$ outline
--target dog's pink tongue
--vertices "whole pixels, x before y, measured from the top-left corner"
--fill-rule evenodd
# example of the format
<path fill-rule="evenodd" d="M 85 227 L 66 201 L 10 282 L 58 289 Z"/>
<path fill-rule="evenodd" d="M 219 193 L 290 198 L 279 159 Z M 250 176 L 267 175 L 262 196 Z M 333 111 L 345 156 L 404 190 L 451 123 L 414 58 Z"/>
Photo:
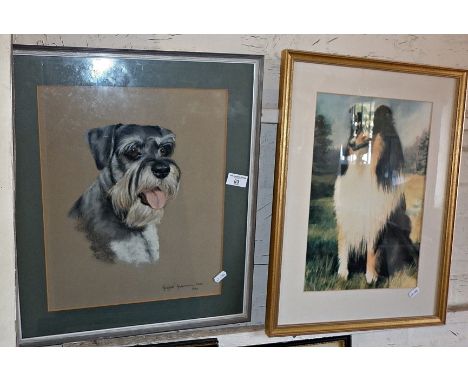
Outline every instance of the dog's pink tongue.
<path fill-rule="evenodd" d="M 167 201 L 167 199 L 166 195 L 163 191 L 159 190 L 152 190 L 154 191 L 150 191 L 144 192 L 146 199 L 146 200 L 151 207 L 151 208 L 156 209 L 160 209 L 164 207 Z"/>

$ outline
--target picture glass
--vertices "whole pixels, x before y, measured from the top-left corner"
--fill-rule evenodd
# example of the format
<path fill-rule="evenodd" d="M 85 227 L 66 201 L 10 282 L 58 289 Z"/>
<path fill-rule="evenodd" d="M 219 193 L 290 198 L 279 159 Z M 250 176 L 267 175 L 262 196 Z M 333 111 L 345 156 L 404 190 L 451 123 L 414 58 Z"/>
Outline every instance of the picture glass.
<path fill-rule="evenodd" d="M 77 335 L 92 336 L 99 331 L 160 329 L 191 327 L 212 322 L 237 322 L 248 320 L 249 261 L 252 230 L 250 200 L 254 199 L 251 184 L 255 184 L 255 160 L 252 156 L 256 138 L 256 97 L 258 93 L 258 57 L 219 57 L 214 55 L 154 54 L 135 52 L 19 50 L 15 51 L 14 64 L 16 176 L 16 226 L 19 296 L 22 340 L 59 342 Z M 247 188 L 225 185 L 228 172 L 249 177 Z M 221 282 L 215 281 L 215 276 L 224 271 L 228 276 Z"/>
<path fill-rule="evenodd" d="M 432 102 L 367 97 L 318 92 L 316 102 L 312 171 L 304 291 L 317 291 L 378 288 L 412 288 L 417 287 L 419 255 L 432 106 Z"/>
<path fill-rule="evenodd" d="M 465 88 L 465 73 L 458 70 L 303 52 L 284 51 L 282 63 L 281 122 L 278 133 L 271 252 L 266 326 L 268 335 L 287 335 L 358 330 L 444 323 L 451 248 Z"/>

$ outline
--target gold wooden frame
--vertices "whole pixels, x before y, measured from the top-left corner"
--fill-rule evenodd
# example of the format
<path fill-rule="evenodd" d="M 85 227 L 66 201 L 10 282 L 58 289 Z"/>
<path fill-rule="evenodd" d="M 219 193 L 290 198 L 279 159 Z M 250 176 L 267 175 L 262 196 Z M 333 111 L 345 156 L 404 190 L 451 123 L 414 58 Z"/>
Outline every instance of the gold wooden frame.
<path fill-rule="evenodd" d="M 465 104 L 467 72 L 462 70 L 403 63 L 290 50 L 284 50 L 282 54 L 279 104 L 280 114 L 277 136 L 275 177 L 271 234 L 266 321 L 266 333 L 270 336 L 274 336 L 353 331 L 388 328 L 399 328 L 423 325 L 435 325 L 445 323 L 453 232 L 456 205 L 457 189 Z M 452 78 L 457 81 L 452 124 L 452 141 L 448 161 L 445 209 L 441 250 L 442 254 L 438 272 L 439 281 L 437 295 L 436 311 L 434 315 L 426 316 L 391 318 L 367 319 L 352 321 L 337 321 L 321 323 L 305 323 L 286 325 L 278 325 L 283 239 L 288 165 L 287 161 L 290 130 L 292 85 L 294 66 L 296 62 L 350 67 Z"/>

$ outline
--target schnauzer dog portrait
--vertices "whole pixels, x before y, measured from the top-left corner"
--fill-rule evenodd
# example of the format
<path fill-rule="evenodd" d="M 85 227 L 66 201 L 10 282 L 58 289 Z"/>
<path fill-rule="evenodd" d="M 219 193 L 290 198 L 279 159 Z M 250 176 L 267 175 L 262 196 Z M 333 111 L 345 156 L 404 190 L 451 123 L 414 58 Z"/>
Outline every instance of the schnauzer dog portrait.
<path fill-rule="evenodd" d="M 76 228 L 85 233 L 94 256 L 98 259 L 109 262 L 118 261 L 137 265 L 156 262 L 159 258 L 159 240 L 157 227 L 163 217 L 165 207 L 170 200 L 175 198 L 178 192 L 181 173 L 180 168 L 171 157 L 175 147 L 175 134 L 169 130 L 158 126 L 129 124 L 117 124 L 104 127 L 91 129 L 87 136 L 90 149 L 99 173 L 98 177 L 74 204 L 69 213 L 70 217 L 76 219 Z"/>

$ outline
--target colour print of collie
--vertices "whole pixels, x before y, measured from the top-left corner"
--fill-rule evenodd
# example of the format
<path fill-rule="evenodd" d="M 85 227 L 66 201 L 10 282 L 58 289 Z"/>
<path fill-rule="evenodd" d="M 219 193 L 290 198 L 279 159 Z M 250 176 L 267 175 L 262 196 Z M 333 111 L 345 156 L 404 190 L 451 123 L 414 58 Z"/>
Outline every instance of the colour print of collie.
<path fill-rule="evenodd" d="M 423 210 L 425 178 L 429 145 L 429 133 L 432 103 L 424 102 L 319 93 L 317 99 L 314 138 L 312 175 L 306 265 L 304 291 L 376 288 L 411 288 L 417 285 L 420 240 Z"/>

